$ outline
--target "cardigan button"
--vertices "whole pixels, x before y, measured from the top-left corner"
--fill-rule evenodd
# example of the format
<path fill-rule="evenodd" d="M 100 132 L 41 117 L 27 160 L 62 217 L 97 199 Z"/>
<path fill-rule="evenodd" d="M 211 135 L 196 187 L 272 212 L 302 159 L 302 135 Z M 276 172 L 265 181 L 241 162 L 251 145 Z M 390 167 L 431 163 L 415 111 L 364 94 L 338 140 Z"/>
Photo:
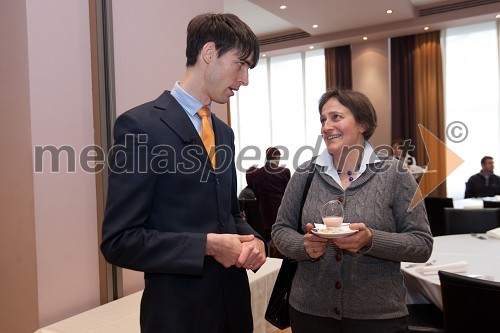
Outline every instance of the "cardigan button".
<path fill-rule="evenodd" d="M 336 261 L 341 261 L 342 259 L 342 254 L 341 253 L 337 253 L 335 257 Z"/>
<path fill-rule="evenodd" d="M 335 288 L 337 289 L 341 289 L 341 283 L 337 281 L 335 284 Z"/>
<path fill-rule="evenodd" d="M 336 315 L 340 315 L 341 312 L 340 311 L 337 307 L 334 308 L 334 312 Z"/>
<path fill-rule="evenodd" d="M 339 202 L 342 203 L 344 202 L 344 196 L 340 196 L 338 199 Z"/>

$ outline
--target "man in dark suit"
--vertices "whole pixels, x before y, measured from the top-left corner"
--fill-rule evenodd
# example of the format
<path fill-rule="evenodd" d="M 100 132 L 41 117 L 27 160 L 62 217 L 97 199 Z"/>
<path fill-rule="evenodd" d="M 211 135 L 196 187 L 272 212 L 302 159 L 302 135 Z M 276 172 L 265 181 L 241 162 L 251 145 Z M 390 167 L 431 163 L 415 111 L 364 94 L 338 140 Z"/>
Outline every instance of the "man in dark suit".
<path fill-rule="evenodd" d="M 256 270 L 264 263 L 266 256 L 264 242 L 252 228 L 241 219 L 236 191 L 236 175 L 234 163 L 234 132 L 213 114 L 203 121 L 197 113 L 204 105 L 210 107 L 211 102 L 226 103 L 240 86 L 248 84 L 248 70 L 256 65 L 259 55 L 259 44 L 257 38 L 246 24 L 232 14 L 205 14 L 196 17 L 189 23 L 187 31 L 187 68 L 182 81 L 176 83 L 171 92 L 166 91 L 155 100 L 132 109 L 120 116 L 116 121 L 114 130 L 115 144 L 110 155 L 110 175 L 101 249 L 106 259 L 114 265 L 145 272 L 145 287 L 142 298 L 140 319 L 142 332 L 157 333 L 171 332 L 180 333 L 202 332 L 206 333 L 245 332 L 250 333 L 253 329 L 249 286 L 246 269 Z M 215 166 L 211 160 L 214 146 L 206 146 L 202 139 L 206 135 L 205 124 L 215 133 Z"/>
<path fill-rule="evenodd" d="M 275 147 L 271 147 L 266 150 L 266 161 L 265 165 L 254 172 L 252 183 L 252 186 L 256 197 L 259 202 L 259 210 L 264 227 L 264 231 L 266 235 L 266 242 L 271 241 L 271 234 L 272 226 L 276 220 L 278 210 L 287 185 L 291 177 L 290 169 L 279 166 L 281 154 L 279 150 Z"/>
<path fill-rule="evenodd" d="M 494 167 L 494 162 L 492 156 L 484 156 L 481 160 L 481 168 L 480 172 L 470 177 L 466 185 L 465 193 L 463 198 L 484 197 L 491 197 L 496 195 L 500 195 L 500 177 L 493 173 Z"/>

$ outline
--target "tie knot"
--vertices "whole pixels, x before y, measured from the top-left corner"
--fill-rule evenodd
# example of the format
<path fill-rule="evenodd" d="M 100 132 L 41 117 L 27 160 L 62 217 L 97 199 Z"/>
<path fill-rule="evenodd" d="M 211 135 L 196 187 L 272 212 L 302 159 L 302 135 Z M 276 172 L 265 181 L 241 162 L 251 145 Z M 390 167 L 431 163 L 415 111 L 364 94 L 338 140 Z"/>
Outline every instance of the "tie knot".
<path fill-rule="evenodd" d="M 201 118 L 206 116 L 209 117 L 211 112 L 208 108 L 209 107 L 203 106 L 197 113 Z"/>

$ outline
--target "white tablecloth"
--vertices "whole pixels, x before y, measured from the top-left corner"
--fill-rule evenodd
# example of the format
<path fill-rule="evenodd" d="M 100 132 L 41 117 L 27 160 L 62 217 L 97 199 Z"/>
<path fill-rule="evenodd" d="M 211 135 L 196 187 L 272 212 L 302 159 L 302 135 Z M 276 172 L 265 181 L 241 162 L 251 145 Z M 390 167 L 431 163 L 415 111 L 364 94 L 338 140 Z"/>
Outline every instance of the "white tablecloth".
<path fill-rule="evenodd" d="M 139 314 L 139 310 L 142 291 L 133 294 L 82 313 L 38 330 L 34 333 L 140 333 Z M 281 265 L 281 259 L 271 258 L 267 258 L 266 263 L 255 274 L 251 271 L 247 271 L 250 285 L 251 295 L 251 301 L 254 323 L 254 333 L 266 333 L 275 332 L 277 329 L 266 321 L 264 317 L 265 310 Z"/>
<path fill-rule="evenodd" d="M 467 209 L 473 209 L 484 208 L 483 198 L 468 198 L 466 199 L 457 199 L 453 200 L 453 202 L 454 208 Z"/>
<path fill-rule="evenodd" d="M 453 235 L 434 237 L 433 253 L 429 261 L 435 260 L 435 265 L 440 265 L 453 263 L 465 260 L 468 264 L 466 273 L 458 273 L 456 274 L 478 275 L 491 280 L 500 281 L 500 240 L 488 237 L 484 234 L 479 235 L 487 239 L 480 239 L 469 234 Z M 417 272 L 418 268 L 424 267 L 424 263 L 415 265 L 403 262 L 400 266 L 405 277 L 405 283 L 408 290 L 408 295 L 407 299 L 408 303 L 421 303 L 432 302 L 442 309 L 442 302 L 440 284 L 438 275 L 427 275 Z"/>

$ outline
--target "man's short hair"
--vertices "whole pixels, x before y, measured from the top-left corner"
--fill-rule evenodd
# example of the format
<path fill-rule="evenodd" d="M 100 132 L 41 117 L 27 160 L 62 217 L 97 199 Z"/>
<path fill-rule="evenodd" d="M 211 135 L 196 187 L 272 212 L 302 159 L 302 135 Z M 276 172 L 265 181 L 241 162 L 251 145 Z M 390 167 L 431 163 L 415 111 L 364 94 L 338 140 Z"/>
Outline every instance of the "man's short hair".
<path fill-rule="evenodd" d="M 219 57 L 232 50 L 237 50 L 240 60 L 245 60 L 252 54 L 252 61 L 249 68 L 253 68 L 257 65 L 260 54 L 259 40 L 247 24 L 240 20 L 236 15 L 227 13 L 223 14 L 215 14 L 210 13 L 199 15 L 193 18 L 189 23 L 187 28 L 186 65 L 188 67 L 195 65 L 198 57 L 204 45 L 209 42 L 214 42 L 218 57 Z"/>
<path fill-rule="evenodd" d="M 485 165 L 487 160 L 491 159 L 492 161 L 493 159 L 493 158 L 489 156 L 484 156 L 481 160 L 481 165 Z"/>

